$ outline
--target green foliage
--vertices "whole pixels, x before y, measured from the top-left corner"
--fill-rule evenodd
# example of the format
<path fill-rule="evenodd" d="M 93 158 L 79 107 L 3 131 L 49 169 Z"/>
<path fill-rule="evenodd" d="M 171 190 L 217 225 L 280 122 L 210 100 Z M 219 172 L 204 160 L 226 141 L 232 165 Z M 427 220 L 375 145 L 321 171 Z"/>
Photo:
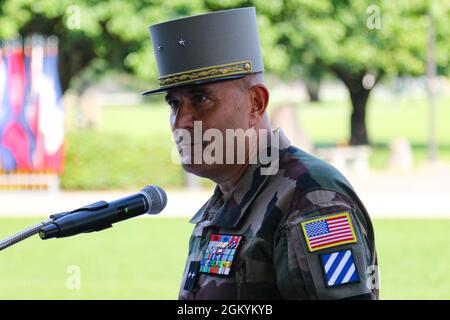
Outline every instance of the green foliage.
<path fill-rule="evenodd" d="M 209 0 L 205 2 L 211 10 L 215 10 L 252 5 L 256 6 L 258 14 L 260 33 L 265 62 L 269 61 L 269 70 L 285 74 L 318 65 L 330 69 L 337 67 L 343 68 L 352 73 L 358 73 L 368 71 L 393 75 L 400 74 L 422 75 L 425 70 L 425 62 L 428 20 L 427 15 L 428 10 L 433 13 L 436 28 L 437 42 L 436 50 L 437 62 L 441 70 L 448 72 L 449 50 L 448 37 L 450 33 L 448 26 L 450 22 L 450 5 L 442 1 L 410 0 L 391 1 L 387 0 L 351 0 L 347 1 L 307 0 L 266 1 L 262 0 L 244 1 L 229 1 Z M 278 60 L 284 60 L 283 64 Z"/>
<path fill-rule="evenodd" d="M 231 0 L 195 0 L 191 1 L 175 0 L 127 1 L 115 0 L 103 1 L 81 0 L 75 2 L 67 0 L 54 1 L 48 0 L 3 0 L 0 9 L 0 39 L 7 39 L 19 34 L 25 35 L 36 32 L 60 36 L 61 46 L 69 51 L 73 60 L 84 56 L 83 63 L 77 65 L 79 70 L 70 69 L 74 76 L 96 59 L 107 61 L 108 68 L 116 68 L 132 72 L 150 81 L 156 81 L 156 69 L 149 40 L 148 25 L 162 21 L 208 11 L 255 5 L 257 9 L 262 47 L 267 70 L 282 75 L 315 75 L 310 68 L 328 67 L 343 67 L 350 72 L 371 71 L 392 74 L 424 74 L 425 49 L 428 21 L 426 15 L 428 10 L 433 13 L 437 32 L 436 58 L 441 72 L 448 72 L 449 42 L 450 5 L 445 1 L 407 0 L 392 1 L 386 0 L 357 0 L 341 1 L 319 0 L 254 1 Z M 380 29 L 371 27 L 376 16 L 379 9 Z M 71 24 L 79 22 L 75 28 Z"/>
<path fill-rule="evenodd" d="M 137 0 L 131 1 L 111 0 L 105 1 L 80 0 L 75 2 L 67 0 L 54 1 L 50 0 L 3 0 L 0 9 L 0 39 L 8 39 L 20 35 L 24 37 L 34 33 L 57 35 L 60 41 L 62 86 L 64 91 L 68 89 L 72 78 L 82 73 L 85 68 L 91 67 L 93 63 L 106 62 L 106 67 L 102 71 L 113 69 L 131 72 L 146 79 L 149 83 L 156 82 L 156 66 L 153 60 L 149 44 L 149 37 L 148 26 L 155 23 L 191 14 L 199 13 L 205 10 L 201 1 L 186 1 L 176 0 L 166 1 L 158 0 L 142 2 Z"/>
<path fill-rule="evenodd" d="M 333 74 L 343 81 L 350 94 L 353 110 L 351 117 L 350 143 L 355 144 L 369 144 L 370 140 L 367 135 L 365 111 L 370 91 L 375 84 L 385 76 L 408 75 L 418 76 L 425 74 L 429 18 L 428 13 L 432 14 L 436 32 L 436 60 L 438 71 L 442 74 L 449 74 L 449 41 L 450 5 L 441 1 L 407 0 L 392 1 L 388 0 L 301 0 L 269 1 L 260 0 L 246 1 L 233 1 L 207 0 L 210 9 L 225 9 L 236 6 L 256 5 L 259 17 L 261 40 L 265 62 L 269 71 L 276 73 L 284 78 L 302 78 L 310 85 L 319 82 L 326 72 Z M 376 81 L 372 84 L 363 86 L 363 79 L 366 74 L 372 74 Z"/>
<path fill-rule="evenodd" d="M 95 132 L 91 130 L 68 132 L 65 160 L 66 165 L 61 178 L 61 187 L 65 189 L 131 189 L 138 188 L 151 183 L 166 186 L 178 186 L 183 184 L 182 168 L 172 163 L 170 159 L 170 143 L 154 137 L 154 141 L 150 141 L 143 137 L 138 138 L 114 133 Z"/>
<path fill-rule="evenodd" d="M 183 172 L 181 166 L 172 161 L 171 154 L 174 145 L 168 124 L 165 120 L 168 116 L 166 107 L 129 107 L 125 108 L 109 107 L 103 111 L 99 130 L 82 129 L 76 129 L 68 131 L 65 159 L 65 166 L 61 179 L 62 189 L 136 189 L 148 184 L 155 184 L 163 186 L 179 186 L 183 184 Z"/>
<path fill-rule="evenodd" d="M 148 26 L 162 21 L 205 12 L 253 5 L 257 8 L 260 37 L 266 70 L 286 79 L 301 78 L 311 85 L 317 84 L 326 72 L 331 73 L 343 81 L 349 91 L 353 107 L 350 143 L 357 144 L 369 143 L 365 122 L 365 110 L 371 88 L 362 87 L 362 79 L 370 72 L 378 81 L 384 76 L 409 75 L 417 76 L 425 74 L 429 18 L 428 14 L 432 15 L 436 32 L 436 50 L 435 54 L 438 72 L 445 75 L 449 73 L 450 45 L 448 39 L 450 35 L 450 5 L 448 1 L 406 0 L 391 1 L 387 0 L 277 0 L 273 1 L 259 0 L 170 0 L 129 1 L 113 0 L 104 1 L 80 0 L 74 3 L 68 0 L 55 1 L 47 0 L 3 0 L 0 10 L 0 38 L 10 38 L 17 34 L 24 36 L 33 33 L 54 34 L 60 38 L 60 72 L 63 91 L 68 89 L 74 77 L 80 76 L 84 70 L 91 68 L 98 74 L 112 69 L 129 72 L 139 76 L 151 87 L 157 86 L 157 71 L 149 40 Z M 84 87 L 96 81 L 94 77 L 86 77 L 88 82 Z"/>

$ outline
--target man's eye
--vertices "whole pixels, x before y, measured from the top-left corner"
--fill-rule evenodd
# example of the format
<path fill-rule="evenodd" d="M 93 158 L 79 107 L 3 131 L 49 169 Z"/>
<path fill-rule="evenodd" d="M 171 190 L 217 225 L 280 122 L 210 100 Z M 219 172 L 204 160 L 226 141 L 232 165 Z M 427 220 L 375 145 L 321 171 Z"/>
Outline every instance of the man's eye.
<path fill-rule="evenodd" d="M 203 103 L 207 101 L 208 99 L 209 98 L 203 95 L 195 95 L 193 98 L 193 102 L 196 103 Z"/>
<path fill-rule="evenodd" d="M 170 109 L 176 110 L 178 108 L 179 102 L 176 100 L 170 100 L 166 102 L 168 103 L 168 105 L 172 108 Z"/>

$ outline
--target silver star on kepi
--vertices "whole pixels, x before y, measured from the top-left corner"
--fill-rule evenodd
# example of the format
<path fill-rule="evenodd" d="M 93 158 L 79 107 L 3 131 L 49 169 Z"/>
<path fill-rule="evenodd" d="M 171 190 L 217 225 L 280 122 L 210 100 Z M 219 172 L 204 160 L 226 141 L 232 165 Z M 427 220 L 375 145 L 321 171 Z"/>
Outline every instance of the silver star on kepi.
<path fill-rule="evenodd" d="M 187 41 L 181 38 L 180 39 L 178 42 L 180 46 L 186 46 L 186 45 L 185 41 Z"/>

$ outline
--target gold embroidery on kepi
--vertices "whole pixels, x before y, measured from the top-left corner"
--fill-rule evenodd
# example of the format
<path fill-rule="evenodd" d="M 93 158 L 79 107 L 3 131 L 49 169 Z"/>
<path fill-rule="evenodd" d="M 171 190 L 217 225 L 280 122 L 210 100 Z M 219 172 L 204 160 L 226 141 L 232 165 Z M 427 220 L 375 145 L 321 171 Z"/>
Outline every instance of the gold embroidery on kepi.
<path fill-rule="evenodd" d="M 252 69 L 251 61 L 243 61 L 235 63 L 227 64 L 198 69 L 170 75 L 159 79 L 161 88 L 162 87 L 181 84 L 197 81 L 216 78 L 225 76 L 242 74 L 251 73 Z"/>

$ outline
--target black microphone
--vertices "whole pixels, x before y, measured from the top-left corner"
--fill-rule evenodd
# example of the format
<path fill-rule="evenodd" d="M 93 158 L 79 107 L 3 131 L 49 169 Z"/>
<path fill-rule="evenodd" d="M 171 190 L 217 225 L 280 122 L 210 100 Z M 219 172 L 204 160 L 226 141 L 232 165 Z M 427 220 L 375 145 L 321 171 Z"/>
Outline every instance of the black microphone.
<path fill-rule="evenodd" d="M 66 237 L 82 233 L 97 231 L 112 227 L 112 224 L 124 220 L 147 213 L 150 214 L 158 214 L 164 209 L 167 203 L 167 197 L 165 192 L 159 187 L 150 185 L 145 187 L 138 193 L 109 203 L 105 201 L 100 201 L 69 212 L 65 212 L 49 216 L 52 222 L 46 225 L 38 232 L 41 239 L 57 238 Z"/>

